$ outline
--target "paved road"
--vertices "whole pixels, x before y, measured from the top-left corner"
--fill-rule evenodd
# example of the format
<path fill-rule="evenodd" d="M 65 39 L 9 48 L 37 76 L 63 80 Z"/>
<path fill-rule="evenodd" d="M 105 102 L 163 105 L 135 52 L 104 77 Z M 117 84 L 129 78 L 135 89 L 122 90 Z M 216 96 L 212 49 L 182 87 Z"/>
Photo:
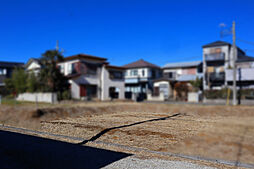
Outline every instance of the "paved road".
<path fill-rule="evenodd" d="M 59 141 L 48 139 L 32 136 L 12 132 L 4 131 L 0 130 L 0 168 L 9 169 L 26 169 L 30 168 L 37 169 L 63 169 L 67 168 L 74 169 L 86 169 L 100 168 L 108 165 L 123 158 L 130 156 L 130 154 L 115 152 L 107 150 L 78 145 Z"/>
<path fill-rule="evenodd" d="M 213 169 L 215 168 L 189 163 L 190 162 L 176 161 L 171 161 L 156 159 L 140 159 L 133 157 L 135 156 L 131 156 L 126 158 L 125 158 L 111 164 L 103 168 L 104 169 Z"/>

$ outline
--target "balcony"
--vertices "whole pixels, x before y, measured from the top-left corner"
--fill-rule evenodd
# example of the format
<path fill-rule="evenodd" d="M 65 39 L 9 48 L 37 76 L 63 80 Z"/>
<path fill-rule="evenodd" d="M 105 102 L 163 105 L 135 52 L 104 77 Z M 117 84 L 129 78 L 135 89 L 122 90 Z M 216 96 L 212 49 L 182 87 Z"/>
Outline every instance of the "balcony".
<path fill-rule="evenodd" d="M 205 60 L 208 61 L 224 61 L 225 59 L 225 53 L 213 53 L 211 54 L 205 54 Z"/>
<path fill-rule="evenodd" d="M 167 73 L 163 73 L 163 78 L 166 78 L 170 80 L 176 80 L 176 73 L 174 72 L 165 72 Z"/>
<path fill-rule="evenodd" d="M 209 82 L 212 82 L 225 81 L 225 72 L 221 72 L 219 73 L 206 73 L 206 79 L 210 78 L 209 79 Z"/>

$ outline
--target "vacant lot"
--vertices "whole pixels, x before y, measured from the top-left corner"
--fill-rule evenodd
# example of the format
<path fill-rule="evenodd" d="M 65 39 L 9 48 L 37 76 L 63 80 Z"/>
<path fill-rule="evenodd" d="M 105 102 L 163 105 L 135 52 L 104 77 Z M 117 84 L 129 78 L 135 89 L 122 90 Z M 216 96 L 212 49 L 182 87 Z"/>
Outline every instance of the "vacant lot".
<path fill-rule="evenodd" d="M 169 152 L 201 156 L 209 158 L 224 159 L 224 160 L 237 161 L 243 163 L 254 163 L 254 107 L 248 106 L 238 106 L 234 107 L 218 106 L 182 105 L 149 104 L 127 103 L 120 103 L 115 102 L 111 103 L 82 103 L 64 104 L 52 106 L 44 105 L 38 108 L 33 105 L 1 106 L 0 111 L 0 122 L 11 125 L 19 126 L 60 134 L 85 138 L 91 141 L 102 141 L 163 152 Z"/>

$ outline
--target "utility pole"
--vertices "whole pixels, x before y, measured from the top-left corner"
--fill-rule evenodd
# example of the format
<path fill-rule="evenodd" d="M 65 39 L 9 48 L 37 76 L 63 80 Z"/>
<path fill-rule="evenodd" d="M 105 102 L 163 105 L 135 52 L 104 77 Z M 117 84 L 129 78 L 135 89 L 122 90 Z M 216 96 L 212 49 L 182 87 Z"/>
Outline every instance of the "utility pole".
<path fill-rule="evenodd" d="M 232 28 L 233 48 L 233 104 L 234 106 L 237 105 L 236 97 L 237 93 L 236 84 L 236 47 L 235 38 L 236 40 L 235 35 L 235 21 L 233 21 Z"/>

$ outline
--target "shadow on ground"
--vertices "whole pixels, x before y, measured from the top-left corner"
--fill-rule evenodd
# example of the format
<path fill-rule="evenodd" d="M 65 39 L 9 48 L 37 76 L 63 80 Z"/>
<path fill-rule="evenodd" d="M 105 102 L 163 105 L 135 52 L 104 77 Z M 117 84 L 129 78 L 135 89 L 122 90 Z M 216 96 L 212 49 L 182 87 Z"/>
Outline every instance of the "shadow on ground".
<path fill-rule="evenodd" d="M 137 122 L 131 124 L 125 125 L 114 127 L 108 128 L 103 130 L 99 133 L 94 136 L 88 140 L 84 140 L 83 142 L 77 144 L 85 144 L 89 142 L 91 142 L 96 140 L 103 135 L 108 132 L 112 130 L 117 129 L 128 127 L 140 124 L 149 122 L 160 121 L 170 119 L 170 118 L 182 115 L 181 113 L 176 113 L 178 114 L 174 114 L 170 116 L 159 118 L 148 120 Z"/>
<path fill-rule="evenodd" d="M 101 149 L 78 145 L 49 139 L 26 135 L 12 132 L 4 131 L 0 130 L 0 168 L 11 169 L 17 168 L 22 169 L 32 168 L 45 169 L 58 169 L 67 168 L 76 169 L 80 168 L 85 169 L 85 168 L 94 169 L 103 167 L 121 159 L 130 156 L 131 154 L 122 153 Z"/>

